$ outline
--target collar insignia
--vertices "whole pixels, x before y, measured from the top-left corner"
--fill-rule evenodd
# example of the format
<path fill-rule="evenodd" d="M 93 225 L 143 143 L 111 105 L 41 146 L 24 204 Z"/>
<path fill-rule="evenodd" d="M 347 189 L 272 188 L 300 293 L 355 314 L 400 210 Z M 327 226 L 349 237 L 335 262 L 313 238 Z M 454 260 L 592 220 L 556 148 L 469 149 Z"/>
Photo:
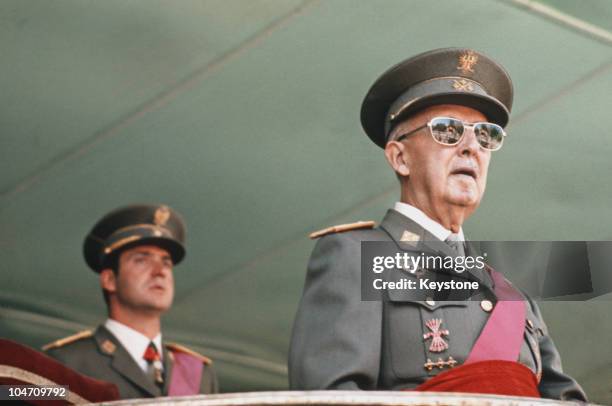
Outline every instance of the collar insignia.
<path fill-rule="evenodd" d="M 414 233 L 407 230 L 405 230 L 402 235 L 400 239 L 401 242 L 416 242 L 420 241 L 420 237 L 419 235 Z"/>
<path fill-rule="evenodd" d="M 102 350 L 108 354 L 112 354 L 114 353 L 116 349 L 116 345 L 111 342 L 110 340 L 105 340 L 101 345 Z"/>

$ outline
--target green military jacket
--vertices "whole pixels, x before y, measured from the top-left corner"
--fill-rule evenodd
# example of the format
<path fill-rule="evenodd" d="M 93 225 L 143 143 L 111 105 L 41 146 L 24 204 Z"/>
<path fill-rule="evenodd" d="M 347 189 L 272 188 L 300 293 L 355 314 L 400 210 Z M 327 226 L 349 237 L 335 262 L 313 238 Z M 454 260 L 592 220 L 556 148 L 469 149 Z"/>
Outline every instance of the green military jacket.
<path fill-rule="evenodd" d="M 97 379 L 114 383 L 118 387 L 121 399 L 167 396 L 168 386 L 171 381 L 173 369 L 173 350 L 178 346 L 163 344 L 164 386 L 159 388 L 140 368 L 114 335 L 101 325 L 94 332 L 88 331 L 55 342 L 45 347 L 48 355 L 80 373 Z M 204 362 L 200 386 L 200 394 L 218 393 L 218 385 L 216 375 L 211 361 L 204 357 L 194 353 Z"/>
<path fill-rule="evenodd" d="M 419 225 L 395 210 L 389 210 L 380 227 L 373 229 L 359 229 L 326 235 L 317 242 L 309 262 L 304 290 L 294 324 L 289 355 L 289 376 L 291 388 L 303 390 L 326 389 L 351 389 L 388 390 L 411 389 L 451 367 L 464 363 L 489 317 L 492 306 L 496 301 L 491 278 L 485 273 L 477 277 L 485 286 L 487 297 L 482 300 L 443 301 L 425 300 L 408 300 L 390 290 L 387 300 L 361 301 L 361 241 L 393 241 L 399 246 L 406 246 L 400 243 L 407 236 L 418 242 L 414 249 L 434 253 L 448 253 L 449 247 L 430 234 Z M 586 395 L 574 379 L 563 373 L 559 354 L 549 334 L 536 303 L 528 299 L 524 338 L 518 361 L 532 370 L 539 381 L 539 392 L 545 398 L 586 400 Z M 430 332 L 425 323 L 436 319 L 442 320 L 444 328 L 448 330 L 448 348 L 443 351 L 430 352 L 430 343 L 423 336 Z"/>

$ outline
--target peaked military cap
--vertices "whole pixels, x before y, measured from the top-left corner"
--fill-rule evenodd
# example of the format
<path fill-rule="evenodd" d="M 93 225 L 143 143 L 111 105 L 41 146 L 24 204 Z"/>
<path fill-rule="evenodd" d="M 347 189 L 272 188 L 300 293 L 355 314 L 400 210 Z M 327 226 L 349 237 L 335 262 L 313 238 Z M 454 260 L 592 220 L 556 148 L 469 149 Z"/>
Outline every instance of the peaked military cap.
<path fill-rule="evenodd" d="M 457 104 L 473 108 L 481 112 L 491 121 L 504 127 L 508 122 L 513 100 L 513 89 L 511 79 L 503 67 L 488 57 L 474 50 L 465 48 L 446 48 L 429 51 L 415 56 L 392 67 L 380 76 L 369 90 L 363 101 L 361 109 L 361 120 L 362 126 L 370 139 L 383 149 L 386 145 L 389 134 L 395 125 L 405 118 L 427 107 L 442 104 Z"/>
<path fill-rule="evenodd" d="M 184 242 L 185 238 L 185 227 L 183 219 L 177 212 L 165 205 L 148 205 L 144 204 L 124 207 L 114 210 L 99 220 L 85 238 L 83 249 L 85 259 L 89 267 L 96 272 L 100 272 L 108 263 L 108 259 L 126 249 L 139 245 L 155 245 L 167 250 L 171 256 L 174 264 L 178 264 L 185 256 Z"/>

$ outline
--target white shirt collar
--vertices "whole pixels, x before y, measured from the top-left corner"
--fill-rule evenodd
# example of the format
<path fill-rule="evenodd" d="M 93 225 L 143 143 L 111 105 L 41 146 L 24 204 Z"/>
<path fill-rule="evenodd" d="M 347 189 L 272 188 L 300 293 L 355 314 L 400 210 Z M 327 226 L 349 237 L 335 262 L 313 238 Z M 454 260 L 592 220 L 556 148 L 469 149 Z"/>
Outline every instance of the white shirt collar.
<path fill-rule="evenodd" d="M 143 355 L 150 342 L 153 341 L 160 354 L 160 359 L 164 358 L 163 357 L 161 333 L 159 334 L 152 340 L 147 337 L 139 332 L 115 320 L 108 318 L 103 325 L 113 334 L 134 360 L 141 369 L 146 372 L 148 367 L 148 363 L 143 357 Z"/>
<path fill-rule="evenodd" d="M 409 204 L 401 202 L 396 202 L 394 208 L 394 209 L 415 222 L 441 241 L 445 241 L 452 233 L 452 231 L 447 229 L 437 222 L 429 217 L 421 210 Z M 465 241 L 464 233 L 461 227 L 458 234 L 461 241 Z"/>

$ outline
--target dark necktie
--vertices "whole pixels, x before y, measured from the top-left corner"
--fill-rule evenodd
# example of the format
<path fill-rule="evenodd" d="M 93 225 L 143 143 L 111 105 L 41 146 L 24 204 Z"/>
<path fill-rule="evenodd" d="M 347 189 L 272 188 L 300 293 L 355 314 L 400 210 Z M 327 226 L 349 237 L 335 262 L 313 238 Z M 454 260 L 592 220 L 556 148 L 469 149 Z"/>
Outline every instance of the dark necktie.
<path fill-rule="evenodd" d="M 451 248 L 454 251 L 460 256 L 465 256 L 464 242 L 460 240 L 459 235 L 454 233 L 451 233 L 445 241 Z"/>

